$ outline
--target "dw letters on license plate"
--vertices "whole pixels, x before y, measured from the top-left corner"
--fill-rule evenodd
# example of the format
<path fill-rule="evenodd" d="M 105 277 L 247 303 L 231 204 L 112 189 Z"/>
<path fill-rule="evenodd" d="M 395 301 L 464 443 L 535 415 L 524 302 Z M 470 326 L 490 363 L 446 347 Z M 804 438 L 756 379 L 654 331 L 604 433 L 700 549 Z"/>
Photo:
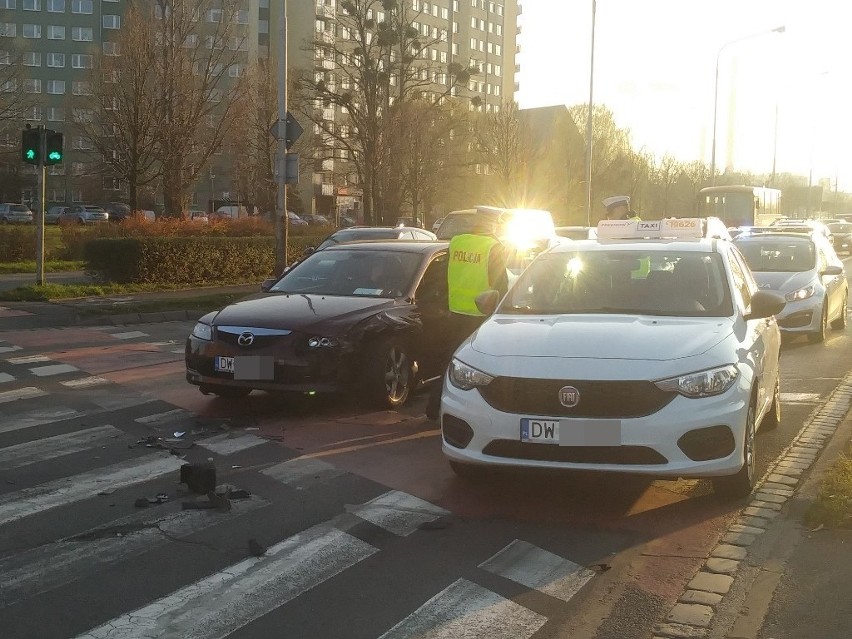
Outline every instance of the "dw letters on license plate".
<path fill-rule="evenodd" d="M 560 422 L 557 420 L 550 420 L 523 418 L 520 423 L 521 437 L 521 441 L 525 442 L 545 444 L 554 444 L 558 445 L 560 442 Z"/>

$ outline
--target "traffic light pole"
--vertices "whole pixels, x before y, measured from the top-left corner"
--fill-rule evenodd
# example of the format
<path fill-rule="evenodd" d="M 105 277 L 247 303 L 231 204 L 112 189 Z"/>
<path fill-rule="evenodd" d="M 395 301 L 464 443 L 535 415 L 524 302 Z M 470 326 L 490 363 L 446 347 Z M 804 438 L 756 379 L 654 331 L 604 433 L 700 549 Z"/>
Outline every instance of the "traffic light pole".
<path fill-rule="evenodd" d="M 286 140 L 287 98 L 287 21 L 286 12 L 287 4 L 286 0 L 282 0 L 279 7 L 278 26 L 279 43 L 277 75 L 278 103 L 278 134 L 275 163 L 277 187 L 277 196 L 275 216 L 276 251 L 275 259 L 276 263 L 276 275 L 280 275 L 287 264 L 288 232 L 289 222 L 286 205 L 286 164 L 287 144 Z"/>
<path fill-rule="evenodd" d="M 46 192 L 45 177 L 45 160 L 47 148 L 45 130 L 43 125 L 38 125 L 39 139 L 39 149 L 37 169 L 37 173 L 38 183 L 37 187 L 38 197 L 38 206 L 35 212 L 36 218 L 36 286 L 44 286 L 44 244 L 45 196 Z"/>

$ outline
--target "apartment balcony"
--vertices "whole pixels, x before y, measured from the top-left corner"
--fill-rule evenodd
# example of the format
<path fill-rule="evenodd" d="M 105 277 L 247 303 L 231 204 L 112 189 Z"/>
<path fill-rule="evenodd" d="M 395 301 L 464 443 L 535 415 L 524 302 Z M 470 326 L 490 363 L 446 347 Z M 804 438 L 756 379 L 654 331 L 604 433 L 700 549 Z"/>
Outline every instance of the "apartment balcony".
<path fill-rule="evenodd" d="M 334 108 L 322 108 L 322 116 L 323 120 L 330 121 L 334 121 L 335 117 L 335 112 Z"/>
<path fill-rule="evenodd" d="M 327 6 L 323 5 L 316 5 L 316 16 L 321 18 L 328 19 L 334 19 L 336 16 L 334 7 Z"/>
<path fill-rule="evenodd" d="M 335 44 L 335 34 L 332 32 L 322 31 L 318 33 L 319 37 L 319 40 L 323 43 L 331 45 Z"/>
<path fill-rule="evenodd" d="M 321 194 L 324 196 L 334 196 L 335 190 L 334 184 L 323 183 L 321 186 Z"/>

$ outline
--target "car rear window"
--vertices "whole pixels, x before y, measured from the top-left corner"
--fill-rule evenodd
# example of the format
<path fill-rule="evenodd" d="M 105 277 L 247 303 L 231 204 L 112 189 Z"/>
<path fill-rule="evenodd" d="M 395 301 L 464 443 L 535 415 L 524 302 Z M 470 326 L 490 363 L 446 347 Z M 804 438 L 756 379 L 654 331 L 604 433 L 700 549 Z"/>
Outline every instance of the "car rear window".
<path fill-rule="evenodd" d="M 737 241 L 736 245 L 746 260 L 751 270 L 755 272 L 800 272 L 814 269 L 816 265 L 816 247 L 810 240 L 790 238 L 791 239 L 753 239 Z"/>

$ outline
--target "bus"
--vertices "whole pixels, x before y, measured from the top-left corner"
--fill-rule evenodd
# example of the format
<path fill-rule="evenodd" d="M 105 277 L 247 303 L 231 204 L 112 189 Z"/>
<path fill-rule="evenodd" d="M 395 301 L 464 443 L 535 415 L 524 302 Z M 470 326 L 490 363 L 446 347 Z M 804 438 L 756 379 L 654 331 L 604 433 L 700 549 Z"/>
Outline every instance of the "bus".
<path fill-rule="evenodd" d="M 739 185 L 705 187 L 699 191 L 699 211 L 702 216 L 711 216 L 720 218 L 728 228 L 747 226 L 768 226 L 774 221 L 782 217 L 780 206 L 781 190 L 763 187 Z"/>

